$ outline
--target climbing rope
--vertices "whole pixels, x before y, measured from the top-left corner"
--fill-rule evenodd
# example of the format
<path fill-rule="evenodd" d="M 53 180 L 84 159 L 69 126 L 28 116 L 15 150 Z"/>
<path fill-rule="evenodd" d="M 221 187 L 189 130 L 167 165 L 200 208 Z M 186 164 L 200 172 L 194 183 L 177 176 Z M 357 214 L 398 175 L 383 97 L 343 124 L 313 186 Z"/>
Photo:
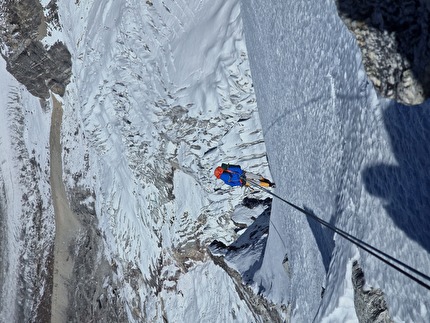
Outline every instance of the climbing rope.
<path fill-rule="evenodd" d="M 430 285 L 422 280 L 414 276 L 405 270 L 399 267 L 400 266 L 421 277 L 430 282 L 430 277 L 414 268 L 395 258 L 389 255 L 375 247 L 342 230 L 322 219 L 310 212 L 292 203 L 269 190 L 261 186 L 256 182 L 252 180 L 248 182 L 255 188 L 262 190 L 285 203 L 307 216 L 315 220 L 357 246 L 398 271 L 427 289 L 430 290 Z"/>

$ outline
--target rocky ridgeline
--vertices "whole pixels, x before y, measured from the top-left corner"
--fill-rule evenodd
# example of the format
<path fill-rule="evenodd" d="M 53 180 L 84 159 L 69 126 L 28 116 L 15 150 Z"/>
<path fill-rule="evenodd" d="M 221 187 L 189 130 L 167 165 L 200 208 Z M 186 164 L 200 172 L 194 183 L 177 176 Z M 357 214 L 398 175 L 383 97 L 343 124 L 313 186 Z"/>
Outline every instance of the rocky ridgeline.
<path fill-rule="evenodd" d="M 384 0 L 336 0 L 339 14 L 346 25 L 355 36 L 362 53 L 363 64 L 370 79 L 381 96 L 393 99 L 403 104 L 410 105 L 420 104 L 430 97 L 430 49 L 429 32 L 430 2 L 426 0 L 404 0 L 400 1 Z"/>
<path fill-rule="evenodd" d="M 18 81 L 26 86 L 29 92 L 38 97 L 43 98 L 48 98 L 50 89 L 53 92 L 62 96 L 64 94 L 66 86 L 69 82 L 71 74 L 71 56 L 68 50 L 64 44 L 57 42 L 49 48 L 40 41 L 46 34 L 46 23 L 55 23 L 55 19 L 58 19 L 55 1 L 51 1 L 48 6 L 49 17 L 44 17 L 43 8 L 38 0 L 7 0 L 2 3 L 0 10 L 3 14 L 1 18 L 0 35 L 0 39 L 3 56 L 7 62 L 7 69 Z"/>

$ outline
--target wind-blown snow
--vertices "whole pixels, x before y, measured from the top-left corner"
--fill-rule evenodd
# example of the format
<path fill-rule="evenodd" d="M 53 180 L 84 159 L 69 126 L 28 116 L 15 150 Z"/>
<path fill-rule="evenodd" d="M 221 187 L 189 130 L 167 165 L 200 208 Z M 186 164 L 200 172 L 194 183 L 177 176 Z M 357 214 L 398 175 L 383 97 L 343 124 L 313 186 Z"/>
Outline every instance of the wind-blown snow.
<path fill-rule="evenodd" d="M 295 322 L 352 322 L 358 320 L 354 310 L 351 277 L 352 262 L 357 259 L 363 268 L 369 287 L 381 288 L 385 294 L 393 321 L 430 322 L 428 292 L 393 270 L 307 219 L 278 200 L 274 200 L 270 218 L 262 205 L 250 211 L 238 204 L 250 191 L 226 187 L 212 175 L 214 167 L 221 162 L 240 164 L 246 169 L 271 178 L 266 157 L 266 148 L 277 193 L 352 234 L 429 274 L 430 229 L 427 218 L 429 207 L 429 105 L 406 108 L 378 98 L 365 75 L 356 43 L 338 17 L 333 1 L 242 1 L 202 1 L 192 0 L 138 1 L 58 1 L 62 32 L 49 26 L 52 35 L 42 40 L 48 45 L 61 38 L 72 53 L 73 75 L 63 100 L 63 177 L 70 197 L 75 191 L 92 193 L 79 203 L 95 202 L 100 232 L 105 242 L 105 255 L 112 267 L 118 288 L 117 293 L 131 321 L 249 322 L 261 319 L 237 290 L 241 286 L 208 256 L 206 248 L 214 239 L 232 247 L 219 251 L 229 266 L 242 274 L 253 290 L 271 301 Z M 10 252 L 11 245 L 19 242 L 20 228 L 25 221 L 20 202 L 26 188 L 19 180 L 21 164 L 13 165 L 17 154 L 9 143 L 17 141 L 7 109 L 0 110 L 0 185 L 0 206 L 8 215 L 6 244 L 8 263 L 2 294 L 2 316 L 14 321 L 16 308 L 6 306 L 19 279 L 15 274 L 21 254 Z M 52 234 L 52 210 L 47 173 L 49 113 L 5 72 L 5 63 L 0 60 L 7 79 L 0 81 L 2 101 L 7 103 L 12 92 L 25 102 L 16 111 L 24 116 L 21 144 L 37 163 L 37 195 L 45 210 L 44 229 Z M 234 221 L 249 225 L 239 238 Z M 40 239 L 39 251 L 52 238 L 49 234 L 46 240 Z M 255 197 L 265 198 L 267 194 L 255 193 Z"/>
<path fill-rule="evenodd" d="M 244 194 L 242 190 L 233 191 L 214 181 L 213 168 L 220 162 L 240 163 L 250 170 L 268 175 L 265 147 L 257 112 L 243 35 L 239 2 L 181 1 L 150 2 L 134 1 L 95 1 L 84 3 L 59 3 L 65 41 L 73 56 L 73 76 L 64 99 L 64 135 L 66 180 L 69 188 L 82 186 L 94 190 L 100 226 L 106 240 L 108 257 L 117 268 L 118 278 L 123 286 L 121 296 L 128 304 L 129 320 L 171 318 L 180 321 L 188 315 L 221 322 L 234 318 L 244 322 L 255 316 L 238 295 L 231 279 L 226 272 L 209 263 L 206 247 L 214 238 L 230 244 L 236 238 L 235 227 L 229 216 Z M 218 312 L 229 303 L 233 304 L 223 315 Z M 223 299 L 219 306 L 213 306 L 213 299 Z"/>
<path fill-rule="evenodd" d="M 322 1 L 315 3 L 299 1 L 252 1 L 242 3 L 245 31 L 253 78 L 272 174 L 277 184 L 277 194 L 301 206 L 305 206 L 325 220 L 333 223 L 348 232 L 428 274 L 430 269 L 428 218 L 429 171 L 428 124 L 430 113 L 428 103 L 411 108 L 378 99 L 364 73 L 359 50 L 353 37 L 347 30 L 337 15 L 334 1 Z M 327 319 L 331 321 L 342 321 L 352 317 L 353 308 L 346 298 L 352 297 L 349 266 L 358 253 L 355 247 L 336 236 L 334 249 L 327 252 L 320 242 L 321 229 L 301 214 L 279 201 L 274 201 L 271 218 L 281 237 L 271 228 L 262 267 L 255 278 L 265 291 L 266 296 L 278 302 L 292 302 L 293 320 L 299 322 Z M 369 286 L 381 288 L 386 295 L 389 311 L 395 321 L 425 322 L 430 319 L 428 312 L 421 309 L 430 307 L 428 291 L 360 250 L 358 258 L 363 267 Z M 282 262 L 284 254 L 288 254 L 290 274 L 285 272 Z M 324 296 L 321 300 L 321 286 L 326 288 Z M 345 302 L 350 304 L 343 310 L 339 309 Z M 326 239 L 331 240 L 330 234 L 322 232 Z"/>

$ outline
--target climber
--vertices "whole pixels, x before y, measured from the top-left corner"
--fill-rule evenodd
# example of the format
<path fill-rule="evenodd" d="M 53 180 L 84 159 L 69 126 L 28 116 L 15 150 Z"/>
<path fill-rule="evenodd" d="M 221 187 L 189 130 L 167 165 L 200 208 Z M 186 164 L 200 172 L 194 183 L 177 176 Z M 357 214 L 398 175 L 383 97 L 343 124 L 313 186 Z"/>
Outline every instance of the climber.
<path fill-rule="evenodd" d="M 214 175 L 219 179 L 223 180 L 227 185 L 234 186 L 250 186 L 250 181 L 254 182 L 263 187 L 275 187 L 275 183 L 273 183 L 267 179 L 259 175 L 248 172 L 243 171 L 239 165 L 232 165 L 223 163 L 214 170 Z"/>

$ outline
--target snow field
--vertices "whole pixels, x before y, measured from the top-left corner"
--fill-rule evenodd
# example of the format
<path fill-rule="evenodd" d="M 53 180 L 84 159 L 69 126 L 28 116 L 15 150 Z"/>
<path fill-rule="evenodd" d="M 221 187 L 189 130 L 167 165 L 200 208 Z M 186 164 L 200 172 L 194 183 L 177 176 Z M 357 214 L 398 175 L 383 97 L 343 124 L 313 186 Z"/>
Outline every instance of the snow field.
<path fill-rule="evenodd" d="M 49 25 L 45 45 L 63 38 L 73 57 L 73 76 L 64 98 L 63 145 L 64 179 L 70 194 L 76 189 L 89 194 L 82 202 L 89 206 L 94 200 L 101 232 L 106 242 L 105 255 L 116 271 L 121 297 L 131 321 L 160 320 L 254 321 L 256 316 L 237 292 L 237 283 L 222 269 L 210 261 L 205 248 L 214 239 L 238 248 L 239 252 L 220 251 L 229 267 L 236 269 L 253 289 L 275 303 L 291 310 L 293 321 L 356 322 L 350 277 L 352 262 L 358 259 L 365 273 L 368 287 L 379 287 L 384 291 L 393 320 L 401 322 L 426 322 L 430 320 L 428 293 L 406 278 L 277 201 L 273 203 L 271 221 L 261 214 L 262 207 L 249 211 L 239 204 L 248 191 L 232 190 L 213 178 L 212 169 L 221 162 L 239 163 L 246 169 L 271 178 L 266 158 L 266 144 L 277 193 L 363 240 L 428 273 L 430 242 L 426 217 L 428 188 L 428 104 L 409 109 L 378 99 L 363 70 L 360 54 L 353 38 L 337 16 L 333 2 L 274 1 L 224 2 L 170 0 L 158 1 L 95 1 L 59 2 L 62 33 Z M 5 183 L 1 196 L 2 205 L 7 207 L 7 249 L 9 265 L 4 290 L 16 290 L 19 283 L 17 263 L 21 258 L 29 265 L 23 270 L 29 293 L 44 294 L 44 284 L 38 289 L 32 285 L 31 253 L 10 253 L 9 246 L 17 243 L 22 233 L 37 236 L 26 217 L 35 205 L 41 205 L 47 217 L 42 220 L 43 232 L 53 232 L 49 185 L 49 105 L 43 108 L 4 71 L 7 79 L 1 81 L 3 100 L 14 107 L 0 112 L 1 180 Z M 16 308 L 9 306 L 2 309 L 1 315 L 13 322 Z M 46 258 L 46 244 L 53 238 L 48 235 L 36 246 Z M 236 235 L 233 220 L 249 226 Z M 22 241 L 17 249 L 24 250 L 31 239 Z M 33 165 L 29 172 L 20 171 L 23 165 Z M 242 18 L 245 24 L 247 43 L 245 47 Z M 248 58 L 249 49 L 252 68 L 252 81 Z M 259 219 L 251 223 L 248 213 Z M 16 299 L 10 294 L 2 293 L 10 300 Z M 36 179 L 27 178 L 28 173 L 35 174 Z M 20 203 L 25 195 L 28 203 Z"/>
<path fill-rule="evenodd" d="M 277 193 L 300 206 L 305 205 L 325 220 L 392 255 L 424 271 L 429 268 L 428 235 L 421 229 L 410 230 L 420 223 L 423 229 L 426 223 L 419 210 L 427 209 L 421 195 L 429 190 L 416 173 L 428 178 L 425 163 L 421 158 L 428 155 L 422 145 L 427 137 L 427 132 L 413 130 L 426 123 L 428 104 L 415 108 L 402 107 L 385 100 L 379 100 L 362 67 L 360 53 L 354 39 L 338 17 L 334 3 L 325 1 L 314 4 L 303 2 L 253 2 L 241 5 L 253 78 L 272 173 L 277 184 Z M 318 243 L 318 231 L 299 214 L 275 200 L 271 219 L 282 235 L 282 240 L 271 230 L 262 267 L 257 274 L 268 297 L 285 302 L 292 301 L 293 321 L 311 321 L 317 313 L 316 322 L 332 315 L 336 307 L 338 321 L 355 316 L 352 307 L 339 308 L 351 295 L 338 286 L 349 286 L 345 265 L 351 262 L 355 254 L 355 248 L 335 235 L 335 248 L 324 258 L 323 244 Z M 360 251 L 360 261 L 369 286 L 381 288 L 386 295 L 389 311 L 395 321 L 425 321 L 429 318 L 421 315 L 421 303 L 427 303 L 426 291 L 367 254 Z M 285 276 L 281 260 L 286 249 L 290 260 L 291 279 Z M 414 191 L 415 183 L 420 183 L 422 189 L 414 196 L 403 189 L 404 195 L 398 193 L 404 185 Z M 410 152 L 419 157 L 417 162 L 409 163 L 404 155 Z M 411 207 L 402 207 L 397 201 L 407 195 Z M 320 286 L 326 286 L 325 296 L 321 301 Z M 399 206 L 406 218 L 395 212 Z M 327 260 L 330 264 L 326 273 L 323 269 Z M 420 123 L 416 115 L 422 115 Z M 373 173 L 380 176 L 369 177 Z"/>
<path fill-rule="evenodd" d="M 378 98 L 366 77 L 355 40 L 337 16 L 334 2 L 272 1 L 227 1 L 168 0 L 160 2 L 129 0 L 59 2 L 62 32 L 48 25 L 49 36 L 42 41 L 49 45 L 62 38 L 73 55 L 73 76 L 64 98 L 63 143 L 64 180 L 71 196 L 75 190 L 88 194 L 81 203 L 95 206 L 101 232 L 105 240 L 105 254 L 115 271 L 121 297 L 130 321 L 238 321 L 247 322 L 259 319 L 238 292 L 238 283 L 210 260 L 205 247 L 215 239 L 238 248 L 219 250 L 228 265 L 238 271 L 255 292 L 292 311 L 292 322 L 356 322 L 350 276 L 353 260 L 358 260 L 367 278 L 367 288 L 376 287 L 384 291 L 392 319 L 397 322 L 430 322 L 428 292 L 360 250 L 275 200 L 270 221 L 260 205 L 251 211 L 239 204 L 249 192 L 231 189 L 213 178 L 213 167 L 222 162 L 239 163 L 246 169 L 271 178 L 266 157 L 266 146 L 277 193 L 341 228 L 426 273 L 430 267 L 427 212 L 429 188 L 429 104 L 409 109 Z M 46 257 L 54 229 L 49 184 L 49 147 L 50 105 L 42 107 L 5 70 L 5 63 L 0 59 L 5 78 L 0 81 L 1 95 L 9 108 L 0 110 L 0 200 L 7 217 L 6 243 L 1 246 L 8 259 L 3 289 L 1 317 L 16 321 L 13 292 L 43 295 L 45 283 L 35 286 L 32 253 Z M 40 238 L 28 218 L 39 205 L 46 216 L 40 220 L 44 232 L 50 232 L 29 249 L 28 242 Z M 249 225 L 237 234 L 233 221 Z M 18 261 L 23 260 L 26 268 L 18 268 Z M 242 19 L 246 30 L 246 47 Z M 19 244 L 12 253 L 10 246 Z"/>
<path fill-rule="evenodd" d="M 53 210 L 50 197 L 49 173 L 49 134 L 50 124 L 49 103 L 44 108 L 38 99 L 30 95 L 6 70 L 6 64 L 2 58 L 0 60 L 3 78 L 0 83 L 3 107 L 0 112 L 0 119 L 2 124 L 0 128 L 0 178 L 2 182 L 1 201 L 3 227 L 5 228 L 2 250 L 4 259 L 2 292 L 4 296 L 1 300 L 2 306 L 0 317 L 7 321 L 14 321 L 19 314 L 29 317 L 38 307 L 45 291 L 47 274 L 44 270 L 35 271 L 37 264 L 42 268 L 46 267 L 44 263 L 49 255 L 55 229 L 53 222 Z M 17 297 L 22 297 L 21 302 L 16 302 Z"/>
<path fill-rule="evenodd" d="M 213 168 L 221 162 L 241 163 L 245 168 L 268 175 L 264 143 L 258 117 L 241 26 L 239 2 L 171 1 L 149 3 L 140 1 L 102 2 L 93 1 L 86 3 L 60 3 L 60 17 L 64 30 L 64 38 L 73 58 L 73 77 L 65 98 L 64 131 L 66 180 L 70 187 L 85 187 L 94 192 L 100 228 L 106 238 L 107 257 L 118 267 L 118 280 L 123 282 L 122 296 L 127 306 L 130 321 L 138 321 L 144 318 L 183 317 L 192 309 L 194 315 L 219 320 L 235 317 L 246 322 L 252 314 L 244 303 L 239 299 L 228 275 L 208 261 L 205 246 L 215 238 L 231 244 L 236 237 L 230 215 L 243 197 L 243 190 L 233 191 L 214 182 Z M 235 313 L 218 314 L 226 300 L 232 300 Z M 220 307 L 213 307 L 213 298 L 223 297 Z M 201 281 L 198 289 L 190 280 Z M 162 302 L 181 306 L 168 306 Z"/>
<path fill-rule="evenodd" d="M 19 263 L 19 252 L 12 252 L 12 246 L 16 244 L 19 240 L 20 232 L 19 228 L 21 224 L 18 215 L 22 213 L 20 203 L 14 201 L 16 196 L 22 196 L 19 186 L 15 184 L 17 173 L 8 157 L 12 155 L 11 139 L 11 135 L 9 131 L 8 122 L 9 117 L 6 112 L 6 109 L 0 109 L 0 119 L 2 124 L 0 127 L 0 154 L 1 158 L 0 169 L 0 181 L 2 186 L 0 193 L 0 210 L 3 224 L 1 225 L 7 230 L 2 230 L 3 241 L 2 246 L 2 261 L 8 264 L 2 270 L 1 274 L 3 283 L 2 294 L 6 296 L 1 298 L 2 308 L 0 313 L 1 317 L 8 318 L 13 318 L 15 308 L 14 303 L 17 291 L 18 278 L 16 274 L 18 271 L 17 267 Z M 0 59 L 2 74 L 6 76 L 0 83 L 2 98 L 2 102 L 8 102 L 10 93 L 10 85 L 14 80 L 6 70 L 6 64 L 3 58 Z M 10 214 L 14 216 L 6 216 Z"/>

